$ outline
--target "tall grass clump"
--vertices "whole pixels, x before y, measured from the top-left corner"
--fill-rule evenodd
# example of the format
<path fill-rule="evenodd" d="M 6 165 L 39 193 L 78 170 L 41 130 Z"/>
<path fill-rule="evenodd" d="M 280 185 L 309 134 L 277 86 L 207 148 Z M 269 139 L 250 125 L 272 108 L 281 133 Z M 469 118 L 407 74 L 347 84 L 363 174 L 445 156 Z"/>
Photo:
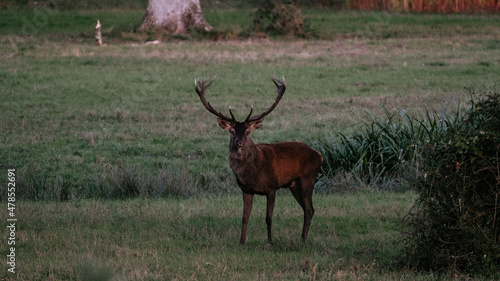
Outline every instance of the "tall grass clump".
<path fill-rule="evenodd" d="M 324 177 L 321 182 L 328 181 L 324 188 L 335 186 L 344 183 L 346 178 L 351 179 L 348 185 L 352 184 L 352 180 L 362 184 L 384 189 L 399 189 L 406 186 L 406 181 L 418 178 L 421 173 L 419 163 L 419 156 L 422 150 L 422 146 L 440 132 L 447 130 L 458 122 L 460 114 L 459 107 L 451 113 L 445 110 L 441 111 L 427 111 L 425 120 L 419 120 L 412 118 L 403 110 L 397 113 L 391 113 L 383 107 L 384 117 L 375 117 L 369 122 L 362 124 L 360 128 L 348 136 L 338 133 L 336 137 L 327 137 L 315 144 L 315 148 L 321 152 L 325 160 L 323 166 Z"/>
<path fill-rule="evenodd" d="M 116 199 L 137 198 L 135 197 L 148 198 L 165 198 L 169 197 L 180 198 L 185 198 L 190 197 L 196 193 L 197 189 L 197 184 L 187 172 L 168 168 L 154 171 L 141 171 L 137 168 L 116 166 L 109 174 L 103 174 L 99 176 L 87 176 L 81 179 L 76 175 L 65 173 L 57 175 L 55 178 L 49 176 L 43 171 L 32 166 L 26 166 L 17 170 L 17 184 L 18 198 L 21 199 L 37 201 L 65 201 L 77 198 Z M 0 194 L 0 198 L 6 198 L 6 192 L 2 191 Z"/>
<path fill-rule="evenodd" d="M 435 270 L 455 270 L 472 274 L 492 274 L 499 278 L 500 262 L 500 122 L 500 95 L 496 93 L 481 94 L 471 91 L 472 97 L 470 102 L 471 106 L 457 126 L 442 132 L 425 145 L 422 150 L 422 177 L 415 181 L 414 188 L 418 196 L 415 207 L 405 221 L 408 227 L 406 253 L 408 264 L 424 269 Z"/>

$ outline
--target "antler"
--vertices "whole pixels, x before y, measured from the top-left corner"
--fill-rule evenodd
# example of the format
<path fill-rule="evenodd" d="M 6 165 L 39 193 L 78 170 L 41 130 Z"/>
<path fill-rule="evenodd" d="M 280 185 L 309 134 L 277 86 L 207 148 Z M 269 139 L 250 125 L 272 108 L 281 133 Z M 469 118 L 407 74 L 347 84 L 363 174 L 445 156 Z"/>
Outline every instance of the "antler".
<path fill-rule="evenodd" d="M 284 77 L 282 78 L 283 80 L 282 81 L 272 76 L 271 77 L 271 78 L 275 85 L 276 85 L 278 94 L 272 106 L 262 113 L 256 116 L 250 118 L 251 115 L 253 111 L 253 107 L 252 105 L 251 110 L 244 122 L 246 123 L 250 123 L 258 120 L 261 119 L 273 111 L 278 104 L 284 93 L 286 89 L 286 86 Z"/>
<path fill-rule="evenodd" d="M 202 80 L 204 81 L 199 81 L 195 78 L 195 90 L 197 93 L 202 103 L 208 111 L 220 118 L 228 122 L 234 123 L 237 122 L 237 121 L 232 112 L 231 107 L 229 107 L 229 110 L 232 118 L 230 118 L 226 116 L 219 111 L 215 110 L 205 98 L 205 90 L 211 85 L 213 81 L 217 78 L 218 74 L 216 74 L 212 80 L 207 84 L 206 83 L 208 79 Z"/>

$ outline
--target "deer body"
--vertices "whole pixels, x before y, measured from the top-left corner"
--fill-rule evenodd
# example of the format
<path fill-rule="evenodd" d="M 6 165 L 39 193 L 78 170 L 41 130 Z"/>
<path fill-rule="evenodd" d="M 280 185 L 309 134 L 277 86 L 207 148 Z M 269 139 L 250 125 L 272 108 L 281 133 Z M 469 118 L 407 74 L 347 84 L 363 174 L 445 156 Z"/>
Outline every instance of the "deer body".
<path fill-rule="evenodd" d="M 321 165 L 321 156 L 314 150 L 303 143 L 297 142 L 284 142 L 273 144 L 260 144 L 244 147 L 245 153 L 231 152 L 229 158 L 230 166 L 236 177 L 239 186 L 243 192 L 265 195 L 280 188 L 289 187 L 293 185 L 295 181 L 301 178 L 304 174 L 308 174 L 315 171 L 308 171 L 317 168 L 318 164 Z M 311 166 L 311 160 L 317 163 Z M 301 160 L 306 159 L 306 161 Z"/>
<path fill-rule="evenodd" d="M 268 114 L 275 108 L 285 91 L 284 78 L 283 82 L 275 78 L 272 78 L 278 89 L 278 96 L 275 102 L 270 108 L 260 115 L 250 118 L 252 110 L 244 122 L 237 122 L 230 108 L 231 118 L 226 116 L 212 108 L 204 98 L 205 90 L 215 78 L 205 86 L 205 81 L 195 84 L 195 88 L 202 102 L 209 111 L 219 117 L 218 121 L 221 128 L 230 132 L 230 151 L 229 160 L 230 166 L 236 178 L 237 183 L 243 193 L 244 202 L 240 243 L 245 244 L 247 227 L 251 211 L 254 194 L 265 195 L 267 199 L 266 221 L 268 230 L 268 242 L 272 244 L 272 216 L 274 208 L 276 191 L 280 188 L 289 188 L 304 212 L 304 221 L 302 235 L 302 240 L 306 239 L 314 212 L 312 197 L 315 182 L 320 171 L 323 160 L 320 153 L 301 142 L 285 142 L 273 144 L 255 144 L 249 136 L 252 131 L 261 127 L 264 116 Z"/>

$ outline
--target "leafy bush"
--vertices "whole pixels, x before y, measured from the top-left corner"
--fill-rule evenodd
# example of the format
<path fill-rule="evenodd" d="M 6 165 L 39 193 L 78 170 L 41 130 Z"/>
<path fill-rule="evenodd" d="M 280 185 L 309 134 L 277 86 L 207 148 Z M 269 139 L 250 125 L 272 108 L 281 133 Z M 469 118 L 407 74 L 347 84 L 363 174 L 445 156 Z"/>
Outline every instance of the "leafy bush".
<path fill-rule="evenodd" d="M 374 118 L 371 122 L 364 124 L 350 136 L 339 134 L 339 139 L 328 138 L 315 143 L 314 147 L 322 153 L 324 160 L 323 170 L 324 176 L 316 188 L 321 189 L 340 179 L 340 185 L 350 185 L 353 178 L 364 184 L 380 187 L 412 186 L 417 193 L 418 198 L 414 208 L 404 221 L 408 229 L 406 236 L 406 258 L 409 265 L 423 269 L 438 270 L 442 269 L 463 271 L 468 273 L 497 274 L 500 269 L 500 197 L 500 95 L 491 93 L 480 95 L 471 90 L 470 108 L 462 113 L 459 108 L 452 113 L 428 112 L 425 120 L 419 121 L 411 118 L 404 112 L 392 114 L 385 110 L 385 118 Z"/>
<path fill-rule="evenodd" d="M 500 160 L 500 97 L 499 93 L 478 94 L 471 90 L 472 95 L 470 108 L 463 117 L 460 124 L 436 136 L 422 149 L 423 175 L 414 185 L 419 197 L 413 211 L 406 219 L 406 224 L 409 228 L 405 253 L 409 264 L 425 269 L 437 270 L 442 269 L 484 274 L 493 273 L 497 274 L 500 269 Z"/>
<path fill-rule="evenodd" d="M 254 35 L 259 36 L 282 36 L 287 37 L 310 38 L 316 37 L 316 34 L 310 26 L 308 19 L 303 19 L 299 8 L 292 4 L 285 4 L 275 1 L 262 1 L 259 5 L 258 9 L 254 14 L 252 18 L 252 24 L 248 30 L 243 35 L 250 36 Z"/>

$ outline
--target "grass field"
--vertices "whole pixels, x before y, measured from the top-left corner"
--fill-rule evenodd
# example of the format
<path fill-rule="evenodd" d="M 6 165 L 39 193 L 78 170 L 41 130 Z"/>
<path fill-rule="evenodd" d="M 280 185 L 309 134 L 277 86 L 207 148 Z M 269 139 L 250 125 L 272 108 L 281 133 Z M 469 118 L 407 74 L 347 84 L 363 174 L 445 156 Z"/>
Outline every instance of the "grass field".
<path fill-rule="evenodd" d="M 335 131 L 349 133 L 383 106 L 393 112 L 404 111 L 421 117 L 427 107 L 440 108 L 463 102 L 468 87 L 483 91 L 495 88 L 500 72 L 499 16 L 402 14 L 305 11 L 322 38 L 312 41 L 252 39 L 248 40 L 203 41 L 198 38 L 164 38 L 164 44 L 151 46 L 141 44 L 155 34 L 139 35 L 132 31 L 141 23 L 142 11 L 68 12 L 9 10 L 0 12 L 0 138 L 0 167 L 16 169 L 19 228 L 18 235 L 19 279 L 84 279 L 90 274 L 102 278 L 151 280 L 156 279 L 276 279 L 353 279 L 434 280 L 440 276 L 398 267 L 399 248 L 397 219 L 408 210 L 414 198 L 411 192 L 397 193 L 363 191 L 351 194 L 316 194 L 316 212 L 309 240 L 304 246 L 298 240 L 301 221 L 300 209 L 291 196 L 281 194 L 276 205 L 275 246 L 266 246 L 263 197 L 253 209 L 249 244 L 241 248 L 237 243 L 240 221 L 241 199 L 227 161 L 228 135 L 218 127 L 215 118 L 204 109 L 194 91 L 194 79 L 220 74 L 206 95 L 214 107 L 224 110 L 230 105 L 238 116 L 246 116 L 251 104 L 257 111 L 266 109 L 274 99 L 275 89 L 268 75 L 286 76 L 287 91 L 281 103 L 253 136 L 255 142 L 302 141 L 310 143 Z M 233 32 L 244 30 L 249 10 L 208 10 L 205 17 L 216 27 Z M 105 47 L 94 46 L 93 27 L 98 17 L 103 25 Z M 125 197 L 133 199 L 105 201 Z"/>
<path fill-rule="evenodd" d="M 18 277 L 25 280 L 68 280 L 74 278 L 82 280 L 96 280 L 94 276 L 114 277 L 114 280 L 217 280 L 318 279 L 351 278 L 361 281 L 368 277 L 397 280 L 411 280 L 416 276 L 408 272 L 391 272 L 387 270 L 397 267 L 399 237 L 397 224 L 399 217 L 407 211 L 413 199 L 412 194 L 378 193 L 367 192 L 355 195 L 315 196 L 316 212 L 308 242 L 301 244 L 300 237 L 303 212 L 290 194 L 280 194 L 275 211 L 274 246 L 267 245 L 265 225 L 265 199 L 261 197 L 256 198 L 249 230 L 249 240 L 245 246 L 239 246 L 238 241 L 241 219 L 240 196 L 201 197 L 182 200 L 175 199 L 149 200 L 138 199 L 122 201 L 79 201 L 64 203 L 19 203 L 19 210 L 22 226 L 18 233 L 20 263 Z"/>

